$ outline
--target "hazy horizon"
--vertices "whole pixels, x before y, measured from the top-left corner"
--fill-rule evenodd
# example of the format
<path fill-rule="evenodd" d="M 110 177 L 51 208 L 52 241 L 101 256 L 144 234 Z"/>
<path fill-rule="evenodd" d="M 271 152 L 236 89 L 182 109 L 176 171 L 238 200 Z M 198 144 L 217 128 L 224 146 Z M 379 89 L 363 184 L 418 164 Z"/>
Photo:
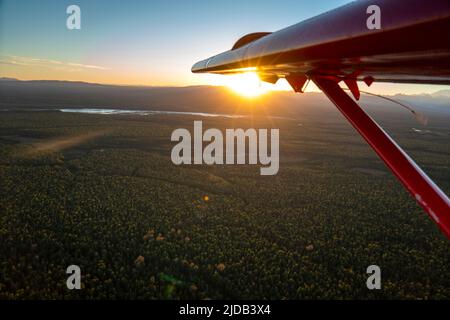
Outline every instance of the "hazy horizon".
<path fill-rule="evenodd" d="M 216 87 L 230 89 L 226 84 L 211 84 L 207 83 L 178 85 L 164 85 L 132 84 L 121 84 L 97 82 L 93 82 L 81 80 L 70 80 L 48 79 L 24 79 L 6 76 L 0 74 L 0 81 L 10 81 L 33 82 L 39 82 L 82 83 L 90 85 L 112 86 L 128 88 L 126 87 L 159 88 L 179 88 L 202 87 Z M 400 84 L 379 83 L 372 86 L 378 85 L 408 86 L 420 86 L 429 88 L 429 90 L 425 90 L 422 92 L 418 91 L 415 93 L 402 92 L 388 93 L 384 94 L 382 91 L 380 94 L 386 96 L 404 95 L 411 96 L 417 96 L 438 94 L 444 92 L 447 96 L 447 90 L 450 94 L 450 86 L 440 85 L 430 85 Z M 307 90 L 302 94 L 315 93 L 322 93 L 312 82 L 307 86 Z M 285 88 L 279 88 L 275 90 L 268 91 L 267 93 L 280 92 L 288 92 L 298 96 L 289 86 Z M 253 100 L 261 98 L 262 97 L 244 97 L 244 99 Z M 365 89 L 365 91 L 372 93 L 372 90 Z M 278 81 L 285 81 L 283 78 Z"/>

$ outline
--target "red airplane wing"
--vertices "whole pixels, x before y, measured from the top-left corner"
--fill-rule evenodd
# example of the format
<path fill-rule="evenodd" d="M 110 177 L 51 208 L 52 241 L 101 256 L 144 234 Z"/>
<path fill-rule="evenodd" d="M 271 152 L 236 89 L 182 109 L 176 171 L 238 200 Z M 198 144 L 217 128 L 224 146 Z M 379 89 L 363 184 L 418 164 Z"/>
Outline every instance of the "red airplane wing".
<path fill-rule="evenodd" d="M 257 68 L 258 72 L 282 77 L 293 74 L 315 74 L 352 75 L 356 70 L 359 81 L 369 75 L 378 81 L 416 83 L 450 84 L 450 0 L 409 0 L 405 1 L 379 0 L 355 1 L 354 2 L 292 26 L 273 33 L 258 33 L 245 36 L 236 43 L 233 49 L 196 63 L 191 70 L 195 73 L 206 72 L 227 74 L 245 68 Z M 377 5 L 381 11 L 381 30 L 368 30 L 367 20 L 370 16 L 367 12 L 367 8 L 372 5 Z"/>
<path fill-rule="evenodd" d="M 301 92 L 305 83 L 311 79 L 324 92 L 375 151 L 446 235 L 450 239 L 450 200 L 414 162 L 358 104 L 345 93 L 338 83 L 343 81 L 358 101 L 359 97 L 358 80 L 362 80 L 369 86 L 373 81 L 386 82 L 437 84 L 450 84 L 450 0 L 444 0 L 364 0 L 354 2 L 292 26 L 273 33 L 254 33 L 241 38 L 230 50 L 197 63 L 191 68 L 194 73 L 206 72 L 224 74 L 253 70 L 259 74 L 262 80 L 274 83 L 280 78 L 286 78 L 296 92 Z M 368 25 L 368 20 L 375 11 L 367 10 L 375 6 L 380 9 L 381 28 L 372 30 Z"/>

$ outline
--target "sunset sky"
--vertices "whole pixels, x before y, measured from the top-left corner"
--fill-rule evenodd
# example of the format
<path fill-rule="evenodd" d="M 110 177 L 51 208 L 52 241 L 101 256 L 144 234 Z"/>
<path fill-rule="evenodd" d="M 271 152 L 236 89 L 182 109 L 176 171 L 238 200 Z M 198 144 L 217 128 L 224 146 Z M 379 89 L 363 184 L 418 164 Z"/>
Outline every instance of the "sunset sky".
<path fill-rule="evenodd" d="M 275 31 L 349 2 L 348 0 L 281 0 L 277 1 L 251 0 L 232 1 L 204 0 L 181 1 L 177 0 L 126 1 L 110 0 L 85 0 L 81 1 L 53 0 L 26 1 L 20 0 L 0 0 L 0 77 L 12 77 L 20 79 L 43 79 L 70 80 L 129 85 L 184 86 L 202 84 L 221 84 L 220 76 L 195 75 L 190 72 L 191 66 L 197 61 L 229 49 L 238 38 L 248 33 L 258 31 Z M 386 93 L 413 93 L 432 92 L 449 88 L 444 86 L 392 85 L 374 85 L 372 91 Z M 75 3 L 81 7 L 81 30 L 67 30 L 66 25 L 66 7 Z"/>

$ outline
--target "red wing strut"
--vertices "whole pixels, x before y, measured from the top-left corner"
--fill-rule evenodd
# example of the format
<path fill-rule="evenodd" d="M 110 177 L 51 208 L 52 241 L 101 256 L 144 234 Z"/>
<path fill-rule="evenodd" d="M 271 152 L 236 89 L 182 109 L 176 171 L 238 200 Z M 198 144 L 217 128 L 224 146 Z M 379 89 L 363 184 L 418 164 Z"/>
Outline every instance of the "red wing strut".
<path fill-rule="evenodd" d="M 450 200 L 439 188 L 419 167 L 389 136 L 368 114 L 345 93 L 336 80 L 323 77 L 316 77 L 312 79 L 316 84 L 328 97 L 353 126 L 369 144 L 417 201 L 437 224 L 446 235 L 450 238 Z"/>
<path fill-rule="evenodd" d="M 370 86 L 374 81 L 383 82 L 437 84 L 450 84 L 450 9 L 450 0 L 359 0 L 273 33 L 257 33 L 241 38 L 233 49 L 196 63 L 191 70 L 195 73 L 207 72 L 221 74 L 243 72 L 251 68 L 259 74 L 262 80 L 274 83 L 280 78 L 285 78 L 296 92 L 302 92 L 307 81 L 312 80 L 329 98 L 352 125 L 358 131 L 450 240 L 450 200 L 418 166 L 356 102 L 339 86 L 339 82 L 344 82 L 355 99 L 359 100 L 360 93 L 357 81 L 363 81 Z M 367 27 L 368 11 L 369 6 L 377 6 L 381 12 L 381 30 L 371 30 Z"/>

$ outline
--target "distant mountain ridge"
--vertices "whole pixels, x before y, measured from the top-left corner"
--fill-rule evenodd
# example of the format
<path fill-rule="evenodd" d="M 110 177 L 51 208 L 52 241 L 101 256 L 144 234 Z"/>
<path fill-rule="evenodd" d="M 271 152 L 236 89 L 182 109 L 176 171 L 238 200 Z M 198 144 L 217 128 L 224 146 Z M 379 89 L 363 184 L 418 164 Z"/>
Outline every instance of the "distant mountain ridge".
<path fill-rule="evenodd" d="M 0 77 L 0 81 L 20 81 L 19 79 L 6 77 Z"/>
<path fill-rule="evenodd" d="M 450 89 L 446 90 L 441 90 L 436 92 L 432 94 L 432 96 L 443 97 L 441 96 L 450 98 Z"/>
<path fill-rule="evenodd" d="M 271 92 L 259 98 L 248 100 L 230 92 L 230 89 L 224 87 L 204 86 L 172 87 L 130 86 L 99 84 L 95 83 L 49 80 L 21 80 L 10 78 L 0 78 L 0 108 L 100 108 L 158 110 L 193 112 L 227 113 L 263 113 L 286 116 L 305 112 L 306 106 L 313 107 L 318 111 L 325 106 L 329 108 L 331 104 L 324 94 L 318 93 L 295 94 L 291 92 Z M 414 107 L 429 112 L 439 112 L 450 113 L 450 90 L 440 90 L 433 94 L 415 95 L 397 95 L 392 98 L 409 103 Z M 384 108 L 389 111 L 395 111 L 402 107 L 396 106 L 380 98 L 363 96 L 362 102 L 378 108 Z"/>
<path fill-rule="evenodd" d="M 239 109 L 239 112 L 245 112 L 257 103 L 259 108 L 270 107 L 273 111 L 285 113 L 287 106 L 293 106 L 292 102 L 300 98 L 291 92 L 283 92 L 271 93 L 260 99 L 250 100 L 242 99 L 236 94 L 230 93 L 230 89 L 224 87 L 204 86 L 172 87 L 128 86 L 109 85 L 80 82 L 41 80 L 34 81 L 12 80 L 5 79 L 0 82 L 0 106 L 6 107 L 75 108 L 85 107 L 92 108 L 109 108 L 180 111 L 222 113 L 229 113 L 230 109 Z M 324 97 L 320 99 L 325 101 Z"/>

